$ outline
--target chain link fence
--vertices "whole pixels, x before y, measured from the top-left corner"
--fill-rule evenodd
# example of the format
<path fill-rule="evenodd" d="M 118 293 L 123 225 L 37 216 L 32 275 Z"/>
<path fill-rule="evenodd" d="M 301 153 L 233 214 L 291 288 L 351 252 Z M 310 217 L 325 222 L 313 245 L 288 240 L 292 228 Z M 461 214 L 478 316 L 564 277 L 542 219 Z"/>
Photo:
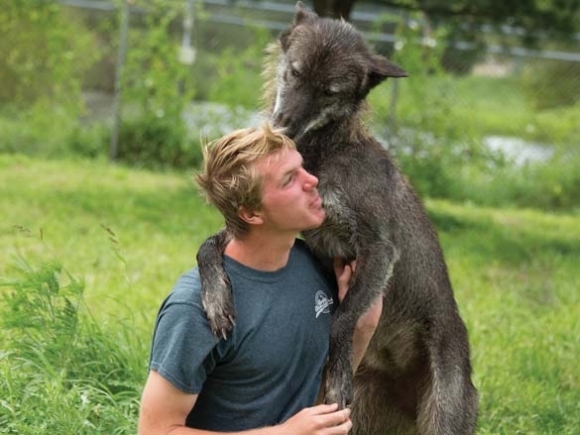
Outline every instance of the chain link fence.
<path fill-rule="evenodd" d="M 514 29 L 507 29 L 503 35 L 494 34 L 490 29 L 481 29 L 489 41 L 487 47 L 473 47 L 470 43 L 462 41 L 440 48 L 438 54 L 442 71 L 456 78 L 455 83 L 445 83 L 446 100 L 448 105 L 474 109 L 472 98 L 478 98 L 477 106 L 496 103 L 499 97 L 501 110 L 513 115 L 511 120 L 503 120 L 481 119 L 486 135 L 505 135 L 551 143 L 561 142 L 567 134 L 555 134 L 543 119 L 558 109 L 573 107 L 580 99 L 580 35 L 575 35 L 568 41 L 543 41 L 542 48 L 531 49 L 521 46 Z M 263 47 L 293 20 L 294 0 L 277 2 L 213 0 L 174 0 L 170 3 L 172 17 L 167 29 L 171 34 L 173 45 L 166 47 L 196 79 L 194 98 L 198 101 L 220 100 L 233 106 L 244 106 L 250 109 L 259 108 L 262 61 L 261 57 Z M 68 0 L 62 2 L 96 39 L 100 58 L 85 74 L 82 85 L 93 116 L 98 117 L 111 114 L 107 102 L 114 93 L 115 73 L 120 66 L 117 56 L 120 14 L 118 5 L 102 1 Z M 402 12 L 365 3 L 356 7 L 351 19 L 377 51 L 391 57 L 395 54 L 398 62 L 414 77 L 422 65 L 406 65 L 405 52 L 412 43 L 425 52 L 432 45 L 445 45 L 445 41 L 425 33 L 421 19 Z M 147 2 L 134 1 L 130 9 L 130 32 L 140 30 L 148 32 L 144 15 L 148 13 Z M 401 28 L 417 28 L 415 42 Z M 499 45 L 499 36 L 510 45 Z M 128 57 L 134 48 L 129 42 Z M 456 101 L 448 102 L 451 93 Z M 148 73 L 144 64 L 144 81 Z"/>

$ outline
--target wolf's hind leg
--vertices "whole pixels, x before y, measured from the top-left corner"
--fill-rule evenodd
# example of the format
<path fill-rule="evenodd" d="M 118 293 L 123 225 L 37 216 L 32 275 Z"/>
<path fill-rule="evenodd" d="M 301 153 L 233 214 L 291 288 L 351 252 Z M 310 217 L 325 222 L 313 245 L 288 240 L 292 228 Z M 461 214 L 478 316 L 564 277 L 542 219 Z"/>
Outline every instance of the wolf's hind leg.
<path fill-rule="evenodd" d="M 478 410 L 478 397 L 477 392 L 470 379 L 471 368 L 461 355 L 456 355 L 455 358 L 447 358 L 443 365 L 441 359 L 436 357 L 430 361 L 430 380 L 425 392 L 420 400 L 418 420 L 419 434 L 424 435 L 471 435 L 475 433 Z"/>
<path fill-rule="evenodd" d="M 229 233 L 223 228 L 221 231 L 207 239 L 201 246 L 196 256 L 199 270 L 202 288 L 201 293 L 202 303 L 207 316 L 210 327 L 215 336 L 226 338 L 227 334 L 234 325 L 236 316 L 231 289 L 231 285 L 223 266 L 223 261 L 222 256 L 230 237 Z"/>

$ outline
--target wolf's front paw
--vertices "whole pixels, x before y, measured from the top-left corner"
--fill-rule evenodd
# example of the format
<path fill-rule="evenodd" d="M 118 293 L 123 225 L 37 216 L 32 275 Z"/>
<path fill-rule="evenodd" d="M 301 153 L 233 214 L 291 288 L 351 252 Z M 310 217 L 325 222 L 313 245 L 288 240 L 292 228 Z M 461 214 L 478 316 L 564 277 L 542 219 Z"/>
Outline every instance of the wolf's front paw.
<path fill-rule="evenodd" d="M 227 338 L 227 334 L 235 325 L 236 312 L 234 307 L 232 295 L 230 290 L 229 281 L 225 281 L 219 286 L 215 286 L 202 294 L 202 301 L 211 331 L 217 337 Z"/>
<path fill-rule="evenodd" d="M 227 338 L 227 333 L 232 329 L 235 324 L 235 310 L 231 307 L 224 306 L 217 304 L 213 304 L 209 307 L 206 307 L 205 309 L 211 331 L 217 337 Z"/>

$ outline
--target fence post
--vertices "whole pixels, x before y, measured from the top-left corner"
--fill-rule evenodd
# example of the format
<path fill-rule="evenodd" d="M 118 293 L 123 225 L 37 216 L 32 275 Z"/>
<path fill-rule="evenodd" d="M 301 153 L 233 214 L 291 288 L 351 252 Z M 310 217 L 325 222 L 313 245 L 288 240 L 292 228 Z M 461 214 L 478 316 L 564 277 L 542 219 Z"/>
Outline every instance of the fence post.
<path fill-rule="evenodd" d="M 388 113 L 388 123 L 389 135 L 394 137 L 398 132 L 398 127 L 396 118 L 397 106 L 399 91 L 399 81 L 394 79 L 391 83 L 391 95 Z"/>
<path fill-rule="evenodd" d="M 123 0 L 121 14 L 121 24 L 119 40 L 119 45 L 115 77 L 113 112 L 114 116 L 112 130 L 109 156 L 111 160 L 116 160 L 118 156 L 118 147 L 121 118 L 121 108 L 122 74 L 127 52 L 129 24 L 130 18 L 130 9 L 129 0 Z"/>

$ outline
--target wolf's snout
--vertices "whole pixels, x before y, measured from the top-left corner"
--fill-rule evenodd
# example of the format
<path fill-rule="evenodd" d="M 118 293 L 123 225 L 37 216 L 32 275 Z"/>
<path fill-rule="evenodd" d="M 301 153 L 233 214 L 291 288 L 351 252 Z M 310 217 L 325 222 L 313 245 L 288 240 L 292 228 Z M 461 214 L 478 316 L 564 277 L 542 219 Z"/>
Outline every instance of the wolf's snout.
<path fill-rule="evenodd" d="M 295 140 L 295 138 L 298 132 L 298 126 L 294 123 L 290 117 L 286 115 L 282 112 L 275 112 L 272 117 L 272 122 L 274 127 L 283 129 L 285 135 Z"/>

